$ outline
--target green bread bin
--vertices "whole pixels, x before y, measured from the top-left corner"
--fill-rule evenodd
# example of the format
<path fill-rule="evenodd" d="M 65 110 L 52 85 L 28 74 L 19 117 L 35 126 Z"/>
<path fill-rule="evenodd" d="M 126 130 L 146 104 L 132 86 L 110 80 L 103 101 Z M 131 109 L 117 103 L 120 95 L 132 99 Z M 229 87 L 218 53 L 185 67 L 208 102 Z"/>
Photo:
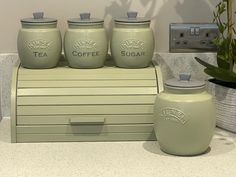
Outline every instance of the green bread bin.
<path fill-rule="evenodd" d="M 45 70 L 41 69 L 30 69 L 24 68 L 18 63 L 13 72 L 12 79 L 11 102 L 11 134 L 12 142 L 55 142 L 78 141 L 110 141 L 145 140 L 155 140 L 153 128 L 153 110 L 156 94 L 162 90 L 162 79 L 160 69 L 158 65 L 153 65 L 149 67 L 141 69 L 125 69 L 114 67 L 114 64 L 106 64 L 104 67 L 96 69 L 75 69 L 68 67 L 66 63 L 60 63 L 59 67 Z"/>

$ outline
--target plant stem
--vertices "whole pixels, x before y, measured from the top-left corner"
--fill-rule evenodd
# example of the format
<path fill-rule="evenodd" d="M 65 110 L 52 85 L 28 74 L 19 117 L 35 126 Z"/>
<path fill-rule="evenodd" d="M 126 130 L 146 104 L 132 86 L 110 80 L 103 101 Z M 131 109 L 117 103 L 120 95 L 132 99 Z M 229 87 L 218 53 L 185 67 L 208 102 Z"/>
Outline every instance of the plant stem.
<path fill-rule="evenodd" d="M 228 24 L 227 22 L 228 28 L 228 38 L 230 43 L 229 44 L 229 51 L 228 49 L 229 53 L 228 53 L 229 55 L 227 56 L 231 57 L 235 57 L 231 55 L 232 53 L 232 47 L 231 43 L 232 45 L 233 30 L 233 26 L 232 11 L 232 0 L 228 0 L 227 3 L 227 20 Z M 233 58 L 230 58 L 230 71 L 233 71 Z"/>
<path fill-rule="evenodd" d="M 231 40 L 233 31 L 232 29 L 234 27 L 232 26 L 233 22 L 232 17 L 232 0 L 228 0 L 227 3 L 227 14 L 228 28 L 228 34 Z"/>

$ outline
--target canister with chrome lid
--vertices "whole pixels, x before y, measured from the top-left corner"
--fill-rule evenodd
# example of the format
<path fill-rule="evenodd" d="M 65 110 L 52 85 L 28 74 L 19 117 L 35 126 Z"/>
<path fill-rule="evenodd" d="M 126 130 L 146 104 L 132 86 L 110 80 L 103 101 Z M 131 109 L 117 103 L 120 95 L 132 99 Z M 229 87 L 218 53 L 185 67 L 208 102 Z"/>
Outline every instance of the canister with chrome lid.
<path fill-rule="evenodd" d="M 26 18 L 21 20 L 22 28 L 20 29 L 18 34 L 17 45 L 19 57 L 21 61 L 22 66 L 27 68 L 38 69 L 51 68 L 56 66 L 61 56 L 62 47 L 62 43 L 60 31 L 57 27 L 57 20 L 52 18 L 48 18 L 44 17 L 44 12 L 33 12 L 33 18 Z"/>
<path fill-rule="evenodd" d="M 108 43 L 105 30 L 103 24 L 104 26 L 104 20 L 99 19 L 95 18 L 90 18 L 90 13 L 81 13 L 79 18 L 73 18 L 68 20 L 68 29 L 65 34 L 64 47 L 65 51 L 65 55 L 69 63 L 70 67 L 77 68 L 96 68 L 103 67 L 105 61 L 107 56 L 108 47 Z"/>
<path fill-rule="evenodd" d="M 197 155 L 205 152 L 208 148 L 213 135 L 214 130 L 215 126 L 215 106 L 213 102 L 212 97 L 205 89 L 205 82 L 202 81 L 192 80 L 190 74 L 180 74 L 179 79 L 173 79 L 165 81 L 165 88 L 163 92 L 158 95 L 155 102 L 154 111 L 154 126 L 155 132 L 162 150 L 170 154 L 187 156 L 190 155 Z"/>
<path fill-rule="evenodd" d="M 116 66 L 126 68 L 141 68 L 148 67 L 151 63 L 153 55 L 155 42 L 154 43 L 154 38 L 153 33 L 150 27 L 151 20 L 147 18 L 139 17 L 137 12 L 128 12 L 126 18 L 118 18 L 114 20 L 115 24 L 112 34 L 111 47 L 111 53 L 114 60 L 116 64 Z"/>

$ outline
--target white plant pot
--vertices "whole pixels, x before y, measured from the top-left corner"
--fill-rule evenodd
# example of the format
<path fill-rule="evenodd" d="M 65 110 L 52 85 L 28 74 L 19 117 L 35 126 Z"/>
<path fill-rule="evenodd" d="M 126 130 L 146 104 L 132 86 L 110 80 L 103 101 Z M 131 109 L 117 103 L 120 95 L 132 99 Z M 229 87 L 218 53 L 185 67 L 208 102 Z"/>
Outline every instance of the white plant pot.
<path fill-rule="evenodd" d="M 221 128 L 231 131 L 236 133 L 236 89 L 223 86 L 213 83 L 209 81 L 208 83 L 207 81 L 207 87 L 210 94 L 212 94 L 214 100 L 216 105 L 216 125 Z"/>

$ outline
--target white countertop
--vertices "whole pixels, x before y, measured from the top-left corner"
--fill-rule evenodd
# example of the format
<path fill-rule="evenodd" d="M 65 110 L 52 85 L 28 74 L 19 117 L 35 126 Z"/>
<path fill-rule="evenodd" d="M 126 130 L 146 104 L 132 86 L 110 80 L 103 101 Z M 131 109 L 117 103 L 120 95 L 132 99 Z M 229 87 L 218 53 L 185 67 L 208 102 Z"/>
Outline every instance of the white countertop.
<path fill-rule="evenodd" d="M 84 142 L 62 143 L 30 143 L 10 144 L 10 120 L 5 118 L 0 122 L 0 177 L 236 177 L 236 135 L 223 130 L 217 129 L 211 145 L 211 150 L 204 155 L 192 157 L 179 157 L 168 155 L 160 151 L 158 143 L 153 141 L 149 142 L 142 141 L 138 142 Z"/>

